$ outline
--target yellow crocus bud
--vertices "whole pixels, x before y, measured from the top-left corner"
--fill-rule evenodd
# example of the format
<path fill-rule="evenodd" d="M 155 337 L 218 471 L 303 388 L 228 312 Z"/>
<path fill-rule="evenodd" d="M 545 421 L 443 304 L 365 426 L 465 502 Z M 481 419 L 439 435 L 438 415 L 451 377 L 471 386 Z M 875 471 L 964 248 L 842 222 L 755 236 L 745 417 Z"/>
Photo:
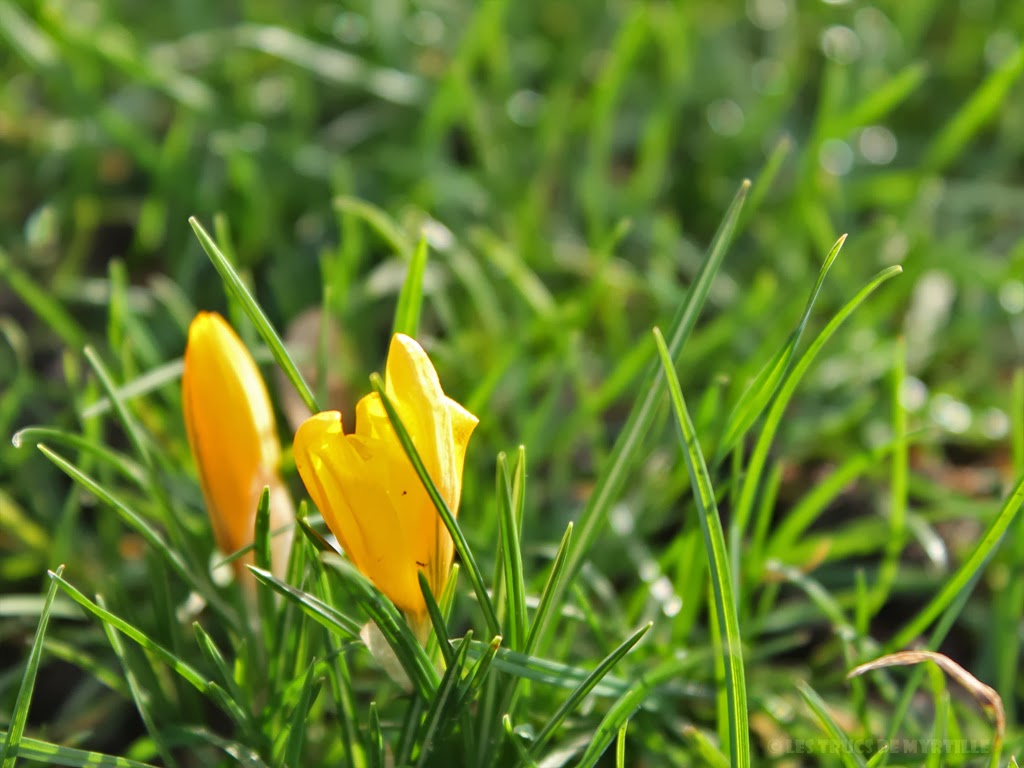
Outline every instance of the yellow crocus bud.
<path fill-rule="evenodd" d="M 318 413 L 302 423 L 294 438 L 295 463 L 307 490 L 352 563 L 404 612 L 415 629 L 423 629 L 427 609 L 418 580 L 418 571 L 424 571 L 433 594 L 439 595 L 447 582 L 453 557 L 453 540 L 398 439 L 377 393 L 370 393 L 357 404 L 355 434 L 345 434 L 338 411 Z M 453 514 L 457 514 L 461 492 L 463 468 L 467 444 L 479 419 L 443 393 L 436 371 L 420 345 L 407 335 L 396 334 L 391 341 L 385 372 L 385 389 L 437 488 Z"/>
<path fill-rule="evenodd" d="M 228 555 L 253 544 L 255 515 L 263 487 L 270 487 L 270 530 L 276 531 L 294 521 L 294 510 L 290 496 L 278 473 L 281 451 L 269 395 L 258 368 L 240 338 L 220 315 L 212 312 L 199 312 L 190 325 L 182 381 L 182 395 L 185 425 L 218 548 Z M 282 574 L 287 564 L 292 535 L 290 527 L 287 533 L 278 533 L 272 537 L 271 559 L 275 573 Z M 244 565 L 253 561 L 251 552 L 233 562 L 240 581 L 252 589 L 254 583 Z"/>

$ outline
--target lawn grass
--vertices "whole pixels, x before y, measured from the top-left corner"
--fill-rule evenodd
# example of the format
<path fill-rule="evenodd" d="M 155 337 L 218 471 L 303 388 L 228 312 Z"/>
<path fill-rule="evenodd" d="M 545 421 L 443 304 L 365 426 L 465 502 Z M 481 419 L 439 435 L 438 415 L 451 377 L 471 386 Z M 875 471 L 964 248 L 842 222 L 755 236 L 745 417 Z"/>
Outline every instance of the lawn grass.
<path fill-rule="evenodd" d="M 0 185 L 0 435 L 0 540 L 0 765 L 492 766 L 831 765 L 997 765 L 1024 753 L 1024 529 L 1018 515 L 1024 492 L 1024 191 L 1024 5 L 1010 2 L 574 1 L 319 4 L 0 0 Z M 320 408 L 339 408 L 350 424 L 356 400 L 376 387 L 392 331 L 412 332 L 429 352 L 447 392 L 477 415 L 457 522 L 458 576 L 430 607 L 434 637 L 424 650 L 394 607 L 342 558 L 320 551 L 327 528 L 307 499 L 286 579 L 259 569 L 258 621 L 236 586 L 215 580 L 216 552 L 181 419 L 180 374 L 187 326 L 198 308 L 224 312 L 259 359 L 279 409 L 285 477 L 297 502 L 306 497 L 289 451 L 297 420 Z M 994 692 L 1006 718 L 1000 733 L 995 700 L 928 665 L 846 676 L 857 665 L 909 648 L 943 652 Z M 359 638 L 372 616 L 410 685 Z M 905 753 L 943 743 L 946 753 Z"/>

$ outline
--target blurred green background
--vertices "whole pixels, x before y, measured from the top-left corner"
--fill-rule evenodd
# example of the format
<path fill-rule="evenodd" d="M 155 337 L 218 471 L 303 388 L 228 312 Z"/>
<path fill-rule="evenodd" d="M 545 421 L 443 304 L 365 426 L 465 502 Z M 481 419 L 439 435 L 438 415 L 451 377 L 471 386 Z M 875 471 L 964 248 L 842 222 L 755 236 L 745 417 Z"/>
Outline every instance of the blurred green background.
<path fill-rule="evenodd" d="M 780 514 L 840 462 L 883 444 L 891 435 L 891 368 L 903 338 L 909 377 L 901 395 L 922 438 L 912 455 L 914 505 L 957 561 L 1010 476 L 1011 376 L 1024 347 L 1024 3 L 1008 0 L 664 2 L 568 0 L 308 3 L 93 0 L 0 1 L 0 436 L 32 423 L 59 426 L 124 444 L 123 436 L 84 409 L 99 398 L 78 353 L 91 342 L 124 383 L 154 370 L 156 386 L 136 406 L 147 428 L 168 452 L 168 479 L 202 519 L 198 491 L 189 481 L 174 362 L 196 307 L 233 311 L 187 220 L 193 214 L 218 236 L 278 329 L 310 343 L 294 320 L 321 303 L 341 336 L 322 387 L 331 405 L 349 413 L 382 361 L 406 258 L 422 234 L 432 246 L 422 331 L 448 391 L 482 416 L 468 468 L 462 519 L 472 543 L 492 540 L 493 455 L 524 443 L 531 462 L 528 538 L 537 553 L 552 545 L 575 513 L 626 415 L 653 349 L 649 331 L 678 307 L 727 206 L 745 177 L 755 182 L 737 236 L 679 369 L 706 452 L 712 455 L 733 402 L 797 324 L 825 256 L 840 234 L 850 233 L 810 320 L 819 328 L 880 269 L 898 263 L 906 270 L 859 309 L 825 350 L 786 416 L 771 460 L 781 475 Z M 111 577 L 88 532 L 103 522 L 39 455 L 3 440 L 0 446 L 0 588 L 32 590 L 48 567 L 67 560 L 75 578 L 101 585 Z M 624 498 L 639 548 L 625 559 L 616 536 L 603 536 L 592 556 L 612 588 L 631 583 L 644 562 L 672 571 L 679 556 L 661 550 L 676 532 L 673 514 L 688 481 L 666 430 L 659 429 Z M 1012 651 L 993 649 L 992 616 L 1014 623 L 1016 590 L 1003 610 L 983 588 L 976 611 L 965 611 L 956 647 L 959 661 L 1000 688 L 1012 712 L 1021 693 Z M 886 546 L 879 521 L 844 533 L 819 574 L 830 588 L 848 589 Z M 828 518 L 836 524 L 885 513 L 886 464 L 857 481 Z M 888 608 L 902 618 L 949 573 L 917 553 Z M 1015 534 L 1015 548 L 989 587 L 1024 581 L 1024 542 Z M 35 623 L 11 621 L 0 642 L 17 638 Z M 794 565 L 811 560 L 813 541 L 792 556 Z"/>

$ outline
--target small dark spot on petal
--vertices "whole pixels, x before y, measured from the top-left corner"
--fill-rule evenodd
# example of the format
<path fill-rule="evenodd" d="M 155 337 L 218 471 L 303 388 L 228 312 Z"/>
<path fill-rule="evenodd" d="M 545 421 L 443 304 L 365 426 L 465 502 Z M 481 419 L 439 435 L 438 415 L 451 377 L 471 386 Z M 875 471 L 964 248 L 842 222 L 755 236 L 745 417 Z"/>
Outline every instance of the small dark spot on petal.
<path fill-rule="evenodd" d="M 408 493 L 408 491 L 407 490 L 403 490 L 401 493 L 402 496 L 406 496 Z"/>
<path fill-rule="evenodd" d="M 424 568 L 428 565 L 424 562 L 416 561 L 417 566 Z"/>

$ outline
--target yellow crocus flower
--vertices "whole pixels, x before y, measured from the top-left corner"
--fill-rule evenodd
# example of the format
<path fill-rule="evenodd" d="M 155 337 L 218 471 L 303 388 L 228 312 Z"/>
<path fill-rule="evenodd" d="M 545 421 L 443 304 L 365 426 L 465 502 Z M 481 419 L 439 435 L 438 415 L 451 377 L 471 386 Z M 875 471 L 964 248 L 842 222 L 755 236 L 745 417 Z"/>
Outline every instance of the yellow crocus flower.
<path fill-rule="evenodd" d="M 328 525 L 355 566 L 402 610 L 416 629 L 423 630 L 427 612 L 417 573 L 425 572 L 433 594 L 439 595 L 448 580 L 453 554 L 452 539 L 400 443 L 377 393 L 368 394 L 357 404 L 355 434 L 345 434 L 339 411 L 318 413 L 301 424 L 294 440 L 295 462 L 301 478 Z M 396 334 L 391 341 L 385 372 L 385 388 L 437 488 L 454 515 L 458 513 L 466 446 L 479 419 L 443 393 L 436 371 L 420 344 L 406 335 Z"/>
<path fill-rule="evenodd" d="M 188 440 L 196 465 L 217 545 L 224 554 L 231 554 L 253 543 L 255 515 L 263 487 L 270 487 L 270 528 L 272 533 L 295 519 L 291 497 L 280 479 L 278 469 L 281 453 L 271 401 L 257 365 L 236 333 L 220 315 L 212 312 L 199 312 L 190 325 L 182 381 L 183 410 Z M 273 535 L 271 557 L 275 573 L 281 574 L 286 567 L 291 541 L 290 533 Z M 250 589 L 254 584 L 244 564 L 253 560 L 251 553 L 234 561 L 236 574 Z"/>

